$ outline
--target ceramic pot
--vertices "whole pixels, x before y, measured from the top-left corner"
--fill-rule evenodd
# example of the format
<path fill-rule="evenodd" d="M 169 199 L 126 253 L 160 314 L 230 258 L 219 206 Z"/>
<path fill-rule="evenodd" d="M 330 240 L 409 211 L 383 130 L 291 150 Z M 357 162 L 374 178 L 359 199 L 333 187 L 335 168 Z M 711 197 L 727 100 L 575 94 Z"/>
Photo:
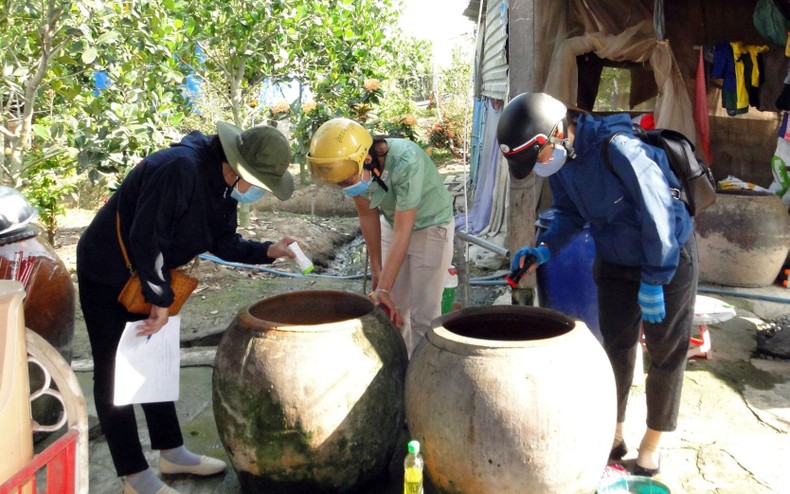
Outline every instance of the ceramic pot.
<path fill-rule="evenodd" d="M 71 355 L 75 321 L 75 290 L 69 272 L 49 242 L 41 236 L 35 227 L 27 227 L 21 231 L 0 237 L 0 278 L 13 280 L 12 273 L 20 260 L 26 265 L 30 266 L 30 275 L 25 285 L 26 294 L 24 304 L 24 313 L 26 326 L 43 337 L 51 345 L 56 349 L 67 362 L 71 362 Z"/>
<path fill-rule="evenodd" d="M 400 436 L 404 421 L 403 387 L 408 360 L 402 337 L 381 309 L 375 307 L 367 297 L 344 291 L 296 291 L 261 300 L 240 311 L 223 336 L 217 350 L 213 376 L 213 409 L 220 437 L 238 477 L 243 492 L 301 493 L 350 492 L 384 474 Z"/>
<path fill-rule="evenodd" d="M 68 270 L 53 248 L 35 227 L 27 226 L 19 230 L 0 235 L 0 279 L 16 279 L 22 281 L 26 294 L 24 300 L 24 314 L 25 326 L 41 336 L 60 354 L 67 363 L 71 362 L 75 320 L 75 289 Z M 42 425 L 51 425 L 56 423 L 64 412 L 63 407 L 57 400 L 45 395 L 31 403 L 31 412 L 34 419 Z M 38 366 L 30 366 L 30 377 L 31 389 L 39 389 L 46 379 Z M 37 434 L 36 441 L 42 438 L 42 434 Z"/>
<path fill-rule="evenodd" d="M 774 282 L 787 257 L 790 246 L 790 235 L 787 209 L 775 194 L 745 190 L 718 191 L 716 203 L 695 217 L 695 230 L 699 255 L 700 281 L 730 286 L 747 287 L 767 286 Z"/>
<path fill-rule="evenodd" d="M 438 492 L 459 494 L 514 493 L 570 494 L 594 492 L 606 465 L 616 425 L 616 396 L 613 372 L 602 347 L 584 324 L 553 310 L 522 306 L 493 306 L 464 309 L 438 318 L 412 355 L 406 378 L 406 416 L 411 435 L 421 441 L 427 474 Z"/>

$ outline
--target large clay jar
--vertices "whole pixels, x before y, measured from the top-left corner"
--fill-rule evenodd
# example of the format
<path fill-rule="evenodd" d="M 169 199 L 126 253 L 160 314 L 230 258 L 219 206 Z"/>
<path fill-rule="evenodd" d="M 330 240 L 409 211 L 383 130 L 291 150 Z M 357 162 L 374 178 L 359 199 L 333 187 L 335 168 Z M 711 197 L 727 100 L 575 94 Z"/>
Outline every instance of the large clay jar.
<path fill-rule="evenodd" d="M 0 186 L 0 279 L 14 279 L 23 283 L 26 293 L 24 304 L 25 325 L 40 335 L 61 354 L 66 361 L 70 363 L 74 330 L 75 302 L 75 290 L 67 269 L 52 247 L 31 223 L 35 218 L 35 209 L 21 193 L 8 187 Z"/>
<path fill-rule="evenodd" d="M 770 193 L 742 190 L 718 191 L 716 203 L 695 217 L 695 226 L 699 256 L 700 281 L 724 285 L 744 287 L 754 287 L 770 285 L 774 282 L 787 257 L 790 240 L 787 209 L 777 196 Z"/>
<path fill-rule="evenodd" d="M 521 306 L 493 306 L 464 309 L 438 318 L 412 355 L 406 378 L 406 416 L 411 435 L 421 441 L 428 477 L 439 492 L 458 494 L 593 493 L 606 466 L 616 424 L 616 398 L 613 371 L 601 346 L 585 325 L 553 310 Z"/>
<path fill-rule="evenodd" d="M 74 286 L 67 268 L 47 240 L 41 236 L 35 227 L 29 226 L 17 232 L 0 236 L 0 279 L 14 279 L 14 272 L 19 277 L 19 265 L 29 266 L 30 275 L 24 284 L 26 292 L 24 304 L 24 314 L 26 326 L 41 336 L 60 353 L 64 360 L 70 362 L 71 358 L 75 321 L 75 293 Z"/>
<path fill-rule="evenodd" d="M 350 492 L 386 473 L 390 459 L 397 445 L 404 422 L 403 389 L 408 358 L 402 338 L 381 309 L 375 307 L 366 296 L 342 291 L 296 291 L 261 300 L 240 311 L 223 336 L 217 350 L 213 378 L 213 410 L 220 437 L 239 479 L 242 491 L 248 493 L 335 493 Z"/>

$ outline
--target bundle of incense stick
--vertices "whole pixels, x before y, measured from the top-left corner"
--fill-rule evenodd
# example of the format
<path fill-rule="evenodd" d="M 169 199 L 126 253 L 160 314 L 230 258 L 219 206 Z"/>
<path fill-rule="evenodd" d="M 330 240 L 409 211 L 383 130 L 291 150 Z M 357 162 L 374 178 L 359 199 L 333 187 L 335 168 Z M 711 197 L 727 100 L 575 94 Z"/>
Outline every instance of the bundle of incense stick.
<path fill-rule="evenodd" d="M 19 281 L 26 288 L 28 287 L 38 263 L 38 259 L 32 256 L 24 257 L 24 251 L 17 251 L 14 255 L 14 260 L 9 260 L 4 258 L 0 258 L 0 279 L 9 279 Z"/>

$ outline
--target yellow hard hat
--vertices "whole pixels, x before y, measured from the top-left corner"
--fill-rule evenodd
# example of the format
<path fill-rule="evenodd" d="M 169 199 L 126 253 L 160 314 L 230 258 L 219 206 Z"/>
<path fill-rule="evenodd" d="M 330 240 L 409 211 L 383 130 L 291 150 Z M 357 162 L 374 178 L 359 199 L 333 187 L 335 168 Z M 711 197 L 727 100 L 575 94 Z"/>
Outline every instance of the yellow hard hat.
<path fill-rule="evenodd" d="M 335 184 L 342 182 L 361 173 L 366 157 L 373 141 L 371 135 L 358 123 L 348 118 L 334 118 L 321 125 L 314 134 L 311 141 L 307 159 L 311 172 L 316 179 Z"/>

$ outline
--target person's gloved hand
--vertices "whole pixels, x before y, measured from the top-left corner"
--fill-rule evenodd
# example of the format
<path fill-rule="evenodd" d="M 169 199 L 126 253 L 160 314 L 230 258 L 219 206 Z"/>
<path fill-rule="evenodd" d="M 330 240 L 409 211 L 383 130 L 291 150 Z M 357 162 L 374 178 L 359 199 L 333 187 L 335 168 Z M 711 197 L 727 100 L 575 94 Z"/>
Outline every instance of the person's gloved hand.
<path fill-rule="evenodd" d="M 536 266 L 540 265 L 548 261 L 551 257 L 551 253 L 545 245 L 542 244 L 537 247 L 524 247 L 516 252 L 511 261 L 511 271 L 515 271 L 519 269 L 520 259 L 531 254 L 536 258 Z"/>
<path fill-rule="evenodd" d="M 659 323 L 665 318 L 665 308 L 663 292 L 663 285 L 652 285 L 641 281 L 638 296 L 638 302 L 642 311 L 642 320 L 653 323 Z"/>

